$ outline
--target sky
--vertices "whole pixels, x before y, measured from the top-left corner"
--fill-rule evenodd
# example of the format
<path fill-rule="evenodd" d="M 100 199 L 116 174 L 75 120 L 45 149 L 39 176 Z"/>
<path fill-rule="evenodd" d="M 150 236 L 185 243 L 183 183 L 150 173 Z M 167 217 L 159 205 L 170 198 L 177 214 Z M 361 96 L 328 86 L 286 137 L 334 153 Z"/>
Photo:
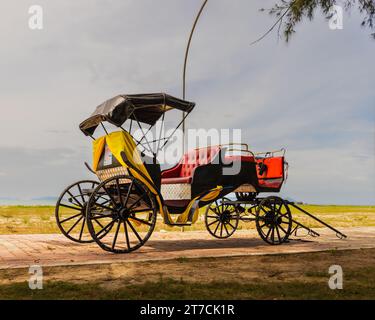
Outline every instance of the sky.
<path fill-rule="evenodd" d="M 197 104 L 186 125 L 191 128 L 237 128 L 242 130 L 242 138 L 255 152 L 286 148 L 289 165 L 289 177 L 282 191 L 283 196 L 310 203 L 325 204 L 375 204 L 375 92 L 372 77 L 375 72 L 374 53 L 375 41 L 370 38 L 370 31 L 360 27 L 361 18 L 357 12 L 344 13 L 343 30 L 330 30 L 328 23 L 318 12 L 312 22 L 307 21 L 297 26 L 297 32 L 287 45 L 273 33 L 255 46 L 249 45 L 273 24 L 274 18 L 258 9 L 271 7 L 276 0 L 248 1 L 210 0 L 201 18 L 191 47 L 187 83 L 187 98 Z M 91 141 L 79 131 L 78 126 L 100 103 L 118 94 L 156 92 L 165 92 L 180 97 L 182 93 L 181 82 L 184 51 L 193 20 L 201 2 L 197 0 L 34 0 L 2 0 L 1 7 L 3 14 L 0 23 L 0 100 L 1 104 L 0 147 L 0 203 L 40 202 L 57 197 L 67 185 L 84 178 L 95 178 L 84 168 L 83 161 L 92 162 Z M 28 9 L 33 4 L 42 5 L 44 30 L 30 30 Z"/>

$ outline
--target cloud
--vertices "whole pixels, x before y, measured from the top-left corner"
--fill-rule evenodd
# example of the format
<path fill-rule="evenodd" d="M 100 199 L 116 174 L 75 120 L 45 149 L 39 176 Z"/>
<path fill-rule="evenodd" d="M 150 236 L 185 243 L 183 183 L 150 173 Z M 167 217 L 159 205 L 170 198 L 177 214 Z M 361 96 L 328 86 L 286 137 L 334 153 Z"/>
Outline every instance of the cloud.
<path fill-rule="evenodd" d="M 290 44 L 286 45 L 273 34 L 255 46 L 248 45 L 274 22 L 269 16 L 258 12 L 260 7 L 271 7 L 275 1 L 235 1 L 217 0 L 209 3 L 199 23 L 191 48 L 187 77 L 187 98 L 198 103 L 186 125 L 193 128 L 241 128 L 244 140 L 256 151 L 286 147 L 290 170 L 290 178 L 284 192 L 304 201 L 342 203 L 374 203 L 374 152 L 375 94 L 371 80 L 375 70 L 373 59 L 374 43 L 359 26 L 361 20 L 356 13 L 344 17 L 344 30 L 331 31 L 325 19 L 317 15 L 313 22 L 301 24 Z M 192 21 L 201 2 L 197 0 L 187 1 L 163 0 L 163 6 L 152 0 L 128 1 L 112 0 L 38 1 L 44 7 L 45 27 L 43 31 L 30 31 L 27 26 L 29 1 L 24 0 L 16 1 L 4 0 L 2 6 L 5 14 L 0 23 L 0 42 L 8 44 L 0 51 L 0 91 L 3 122 L 0 131 L 1 173 L 1 194 L 19 197 L 34 197 L 55 196 L 64 185 L 79 179 L 85 172 L 81 162 L 91 160 L 91 141 L 80 133 L 78 126 L 100 103 L 116 94 L 165 91 L 181 97 L 181 79 L 183 56 Z"/>

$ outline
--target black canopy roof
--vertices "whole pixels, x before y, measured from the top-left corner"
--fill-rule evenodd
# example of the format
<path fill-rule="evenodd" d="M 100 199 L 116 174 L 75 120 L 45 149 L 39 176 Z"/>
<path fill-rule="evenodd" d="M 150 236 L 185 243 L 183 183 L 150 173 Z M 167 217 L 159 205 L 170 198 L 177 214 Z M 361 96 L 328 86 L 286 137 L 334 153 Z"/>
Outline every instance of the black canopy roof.
<path fill-rule="evenodd" d="M 163 93 L 155 93 L 151 94 L 119 95 L 106 101 L 97 107 L 93 114 L 79 125 L 81 131 L 86 135 L 92 135 L 95 131 L 97 127 L 102 121 L 106 121 L 116 126 L 120 127 L 128 118 L 145 124 L 154 125 L 161 117 L 165 112 L 174 109 L 189 113 L 191 112 L 195 105 L 195 103 L 190 102 L 179 99 Z"/>

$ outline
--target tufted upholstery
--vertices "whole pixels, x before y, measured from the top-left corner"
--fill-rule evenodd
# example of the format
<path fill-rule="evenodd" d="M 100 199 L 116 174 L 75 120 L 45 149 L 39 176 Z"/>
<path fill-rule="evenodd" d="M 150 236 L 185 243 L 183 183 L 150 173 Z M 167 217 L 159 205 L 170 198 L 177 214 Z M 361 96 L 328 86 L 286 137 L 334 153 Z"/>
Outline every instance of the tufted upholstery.
<path fill-rule="evenodd" d="M 188 152 L 182 157 L 182 159 L 178 165 L 168 170 L 162 171 L 162 184 L 188 183 L 191 183 L 194 173 L 195 169 L 199 166 L 205 165 L 211 162 L 214 157 L 219 153 L 221 147 L 215 146 L 205 148 L 195 149 Z"/>

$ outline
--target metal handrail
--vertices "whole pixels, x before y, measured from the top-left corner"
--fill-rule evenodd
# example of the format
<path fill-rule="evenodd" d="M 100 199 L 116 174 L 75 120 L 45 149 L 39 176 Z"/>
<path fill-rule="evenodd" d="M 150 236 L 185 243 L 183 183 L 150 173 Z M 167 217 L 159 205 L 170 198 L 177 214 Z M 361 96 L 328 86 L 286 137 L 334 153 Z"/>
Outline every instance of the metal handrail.
<path fill-rule="evenodd" d="M 249 149 L 248 144 L 244 143 L 227 143 L 225 144 L 221 144 L 217 146 L 221 147 L 234 146 L 238 146 L 245 147 L 245 150 L 248 151 L 249 151 Z"/>
<path fill-rule="evenodd" d="M 251 154 L 254 158 L 255 157 L 254 153 L 251 151 L 250 150 L 236 149 L 232 148 L 234 149 L 227 149 L 226 152 L 234 151 L 238 151 Z"/>
<path fill-rule="evenodd" d="M 256 152 L 255 155 L 257 156 L 261 155 L 265 155 L 266 158 L 268 156 L 273 157 L 275 153 L 281 153 L 279 152 L 283 153 L 283 156 L 285 156 L 286 150 L 285 148 L 281 148 L 281 149 L 273 151 L 261 152 Z"/>

